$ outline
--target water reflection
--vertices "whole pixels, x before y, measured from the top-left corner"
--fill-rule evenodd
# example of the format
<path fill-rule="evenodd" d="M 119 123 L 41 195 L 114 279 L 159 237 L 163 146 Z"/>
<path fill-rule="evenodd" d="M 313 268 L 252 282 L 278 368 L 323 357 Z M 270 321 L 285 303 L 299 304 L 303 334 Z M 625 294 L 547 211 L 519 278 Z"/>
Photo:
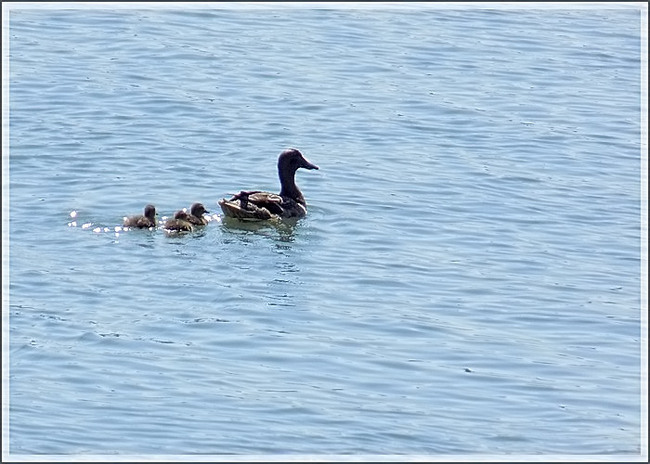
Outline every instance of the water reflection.
<path fill-rule="evenodd" d="M 253 233 L 257 235 L 269 237 L 271 233 L 276 236 L 273 237 L 282 242 L 293 242 L 298 221 L 297 219 L 290 219 L 282 221 L 271 220 L 255 222 L 246 222 L 231 218 L 223 218 L 222 225 L 223 230 L 227 232 L 242 233 L 246 234 Z M 276 231 L 277 235 L 273 234 Z"/>
<path fill-rule="evenodd" d="M 290 255 L 281 250 L 278 254 L 278 259 L 275 264 L 275 274 L 272 280 L 267 283 L 266 304 L 270 307 L 296 307 L 295 297 L 302 283 L 300 280 L 300 270 Z"/>
<path fill-rule="evenodd" d="M 255 254 L 257 263 L 264 263 L 264 268 L 273 271 L 260 273 L 260 292 L 266 306 L 270 309 L 277 309 L 297 306 L 296 296 L 300 294 L 299 290 L 302 283 L 300 279 L 300 268 L 296 263 L 294 250 L 295 240 L 298 234 L 297 220 L 289 221 L 277 221 L 245 222 L 225 217 L 222 222 L 222 229 L 225 237 L 231 237 L 227 246 L 240 248 L 237 244 L 243 244 L 247 250 L 239 249 L 240 256 L 250 256 L 251 250 Z M 260 247 L 264 241 L 268 245 Z"/>

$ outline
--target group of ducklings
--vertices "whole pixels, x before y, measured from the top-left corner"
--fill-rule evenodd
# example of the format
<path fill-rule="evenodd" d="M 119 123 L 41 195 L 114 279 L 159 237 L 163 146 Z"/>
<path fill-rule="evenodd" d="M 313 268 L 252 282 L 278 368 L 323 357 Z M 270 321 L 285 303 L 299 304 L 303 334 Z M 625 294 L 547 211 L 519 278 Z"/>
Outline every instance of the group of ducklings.
<path fill-rule="evenodd" d="M 307 209 L 305 198 L 295 182 L 295 174 L 298 169 L 318 170 L 320 168 L 307 160 L 300 151 L 294 148 L 288 148 L 281 153 L 278 159 L 278 173 L 281 186 L 281 190 L 279 194 L 255 190 L 247 191 L 243 190 L 229 199 L 223 198 L 218 202 L 226 218 L 231 218 L 243 221 L 251 221 L 282 220 L 302 217 L 306 215 Z M 191 205 L 189 213 L 184 210 L 177 211 L 173 218 L 167 220 L 164 224 L 165 231 L 177 233 L 193 231 L 195 226 L 205 226 L 209 221 L 202 215 L 209 213 L 201 203 L 195 203 Z M 125 218 L 124 227 L 147 228 L 156 227 L 156 211 L 154 206 L 149 204 L 144 208 L 144 214 Z"/>
<path fill-rule="evenodd" d="M 162 227 L 166 232 L 173 233 L 193 232 L 196 226 L 204 226 L 208 224 L 208 220 L 204 216 L 208 212 L 202 203 L 193 203 L 188 212 L 183 209 L 177 211 L 172 218 L 167 219 Z M 124 218 L 123 226 L 134 228 L 155 228 L 157 224 L 156 221 L 156 210 L 153 205 L 149 204 L 145 206 L 143 215 L 136 215 Z"/>

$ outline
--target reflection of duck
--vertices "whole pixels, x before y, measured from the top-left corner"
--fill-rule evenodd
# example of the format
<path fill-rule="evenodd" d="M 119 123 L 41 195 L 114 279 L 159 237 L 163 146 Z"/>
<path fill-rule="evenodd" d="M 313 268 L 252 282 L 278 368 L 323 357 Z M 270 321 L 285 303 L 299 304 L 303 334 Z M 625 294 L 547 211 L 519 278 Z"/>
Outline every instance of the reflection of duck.
<path fill-rule="evenodd" d="M 127 227 L 144 228 L 156 227 L 156 211 L 154 205 L 149 204 L 144 207 L 144 215 L 136 215 L 124 218 L 123 226 Z"/>
<path fill-rule="evenodd" d="M 298 168 L 303 168 L 311 170 L 320 168 L 305 159 L 299 150 L 291 148 L 281 152 L 278 161 L 278 170 L 281 186 L 280 194 L 258 191 L 242 191 L 228 200 L 223 199 L 218 202 L 226 217 L 235 218 L 247 221 L 257 221 L 275 218 L 280 219 L 303 217 L 306 213 L 306 203 L 302 193 L 295 183 L 295 174 Z"/>
<path fill-rule="evenodd" d="M 190 213 L 186 220 L 194 225 L 202 226 L 208 224 L 208 220 L 203 216 L 206 213 L 210 213 L 207 211 L 202 203 L 193 203 L 190 208 Z"/>
<path fill-rule="evenodd" d="M 165 231 L 174 233 L 187 232 L 191 232 L 194 230 L 194 226 L 192 224 L 189 220 L 190 214 L 182 210 L 178 210 L 175 214 L 173 218 L 169 219 L 165 222 L 164 227 Z"/>

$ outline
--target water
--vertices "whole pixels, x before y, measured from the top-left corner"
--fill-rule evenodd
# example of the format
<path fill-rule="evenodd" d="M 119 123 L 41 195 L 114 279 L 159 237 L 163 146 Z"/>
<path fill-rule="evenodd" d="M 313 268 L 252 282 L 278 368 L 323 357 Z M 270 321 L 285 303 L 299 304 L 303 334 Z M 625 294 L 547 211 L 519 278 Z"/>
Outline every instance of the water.
<path fill-rule="evenodd" d="M 641 20 L 648 10 L 637 5 L 614 8 L 521 9 L 435 8 L 207 8 L 147 6 L 140 8 L 80 9 L 13 7 L 8 10 L 9 157 L 5 157 L 5 213 L 9 212 L 3 273 L 8 402 L 3 451 L 12 455 L 65 455 L 66 460 L 87 456 L 210 455 L 290 456 L 295 455 L 414 455 L 448 459 L 460 456 L 577 455 L 647 457 L 645 361 L 647 300 L 641 272 L 641 152 Z M 277 191 L 276 155 L 294 145 L 321 169 L 298 172 L 297 181 L 308 202 L 309 215 L 293 226 L 236 227 L 222 222 L 217 200 L 245 188 Z M 154 203 L 161 218 L 196 201 L 204 202 L 214 219 L 203 231 L 178 238 L 156 231 L 119 231 L 122 218 Z"/>

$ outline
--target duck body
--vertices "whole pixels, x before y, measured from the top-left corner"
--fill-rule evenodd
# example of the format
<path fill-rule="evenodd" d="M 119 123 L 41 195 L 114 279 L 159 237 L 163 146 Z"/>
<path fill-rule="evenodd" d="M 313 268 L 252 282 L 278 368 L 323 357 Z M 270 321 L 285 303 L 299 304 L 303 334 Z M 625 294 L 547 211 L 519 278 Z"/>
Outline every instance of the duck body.
<path fill-rule="evenodd" d="M 124 218 L 123 225 L 125 227 L 143 228 L 147 228 L 156 227 L 156 211 L 154 206 L 150 204 L 145 206 L 143 215 L 136 215 Z"/>
<path fill-rule="evenodd" d="M 245 221 L 260 221 L 276 218 L 283 219 L 304 217 L 307 211 L 305 204 L 300 202 L 293 198 L 289 197 L 284 197 L 274 193 L 259 191 L 242 191 L 228 200 L 222 199 L 219 203 L 225 216 Z"/>
<path fill-rule="evenodd" d="M 306 203 L 303 195 L 295 183 L 295 172 L 300 168 L 312 170 L 320 168 L 304 158 L 299 150 L 291 148 L 281 152 L 278 161 L 278 170 L 281 186 L 281 190 L 279 194 L 261 191 L 242 191 L 231 198 L 219 200 L 219 204 L 225 216 L 245 221 L 260 221 L 274 219 L 280 219 L 299 218 L 305 216 L 307 212 Z"/>
<path fill-rule="evenodd" d="M 191 232 L 195 229 L 193 225 L 189 219 L 191 215 L 182 210 L 178 210 L 175 214 L 173 218 L 169 219 L 165 222 L 164 227 L 165 231 L 169 233 L 176 233 Z"/>
<path fill-rule="evenodd" d="M 210 213 L 206 209 L 202 203 L 193 203 L 190 208 L 190 212 L 185 219 L 187 221 L 194 225 L 199 226 L 203 226 L 208 224 L 208 220 L 203 216 L 206 213 Z"/>

